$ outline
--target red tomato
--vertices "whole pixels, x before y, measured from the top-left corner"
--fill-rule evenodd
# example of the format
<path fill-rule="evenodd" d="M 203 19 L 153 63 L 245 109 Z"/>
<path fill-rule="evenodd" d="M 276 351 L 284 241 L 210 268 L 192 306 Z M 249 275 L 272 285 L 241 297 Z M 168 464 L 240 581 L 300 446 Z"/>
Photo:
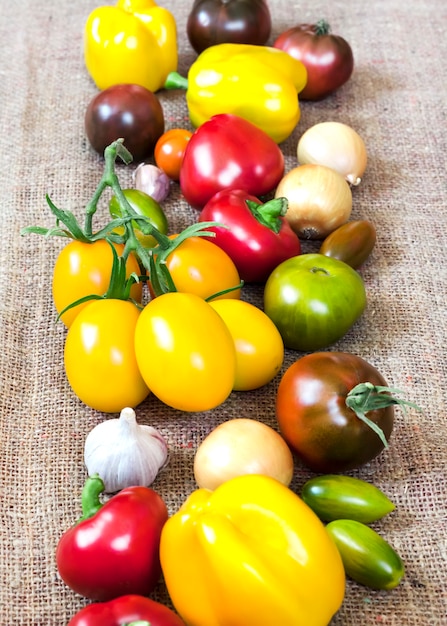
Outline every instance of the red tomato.
<path fill-rule="evenodd" d="M 308 75 L 306 87 L 300 92 L 300 99 L 307 100 L 318 100 L 325 97 L 347 82 L 353 72 L 354 64 L 353 52 L 349 44 L 344 38 L 330 33 L 329 25 L 324 19 L 315 24 L 301 24 L 293 27 L 282 33 L 274 42 L 273 46 L 286 52 L 296 59 L 302 62 L 306 67 Z"/>
<path fill-rule="evenodd" d="M 166 131 L 158 140 L 155 146 L 154 152 L 154 156 L 156 164 L 160 169 L 164 171 L 167 176 L 173 180 L 178 181 L 180 176 L 180 171 L 187 144 L 193 133 L 183 128 L 177 128 Z"/>

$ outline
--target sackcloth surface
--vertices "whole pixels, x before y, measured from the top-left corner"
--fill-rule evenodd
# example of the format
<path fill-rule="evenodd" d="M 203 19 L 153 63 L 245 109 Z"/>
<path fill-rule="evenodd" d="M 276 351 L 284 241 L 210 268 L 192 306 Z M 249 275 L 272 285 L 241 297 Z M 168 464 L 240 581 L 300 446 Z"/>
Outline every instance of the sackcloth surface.
<path fill-rule="evenodd" d="M 346 38 L 354 49 L 355 69 L 349 82 L 322 102 L 301 102 L 302 118 L 292 134 L 282 145 L 288 170 L 296 165 L 296 144 L 304 130 L 321 121 L 339 121 L 353 126 L 365 140 L 370 158 L 362 184 L 353 190 L 353 219 L 371 219 L 377 227 L 378 243 L 362 271 L 369 303 L 363 316 L 345 337 L 329 349 L 357 353 L 377 367 L 392 386 L 402 390 L 423 412 L 396 410 L 396 426 L 389 449 L 352 475 L 371 481 L 386 492 L 396 504 L 396 510 L 374 526 L 400 553 L 406 565 L 406 577 L 394 591 L 373 591 L 348 580 L 344 605 L 332 621 L 333 626 L 439 626 L 447 624 L 447 482 L 446 367 L 447 133 L 447 4 L 442 0 L 386 0 L 300 3 L 288 0 L 271 0 L 272 32 L 269 42 L 291 25 L 327 18 L 334 32 Z M 64 240 L 20 235 L 20 229 L 31 224 L 55 225 L 44 198 L 47 192 L 57 205 L 81 215 L 103 172 L 103 159 L 90 148 L 84 132 L 84 111 L 97 90 L 83 65 L 82 32 L 88 13 L 100 3 L 89 1 L 46 0 L 42 3 L 0 1 L 0 174 L 2 233 L 0 263 L 0 625 L 63 626 L 87 601 L 68 589 L 58 576 L 54 556 L 59 536 L 80 516 L 79 496 L 86 477 L 82 448 L 88 431 L 108 417 L 84 406 L 71 392 L 63 370 L 64 325 L 57 322 L 51 295 L 52 268 Z M 168 441 L 170 461 L 153 484 L 173 514 L 194 489 L 193 460 L 196 447 L 215 426 L 230 418 L 249 417 L 276 427 L 274 405 L 279 376 L 264 388 L 253 392 L 233 393 L 223 405 L 206 413 L 187 414 L 168 408 L 151 395 L 137 410 L 138 421 L 157 427 Z M 162 4 L 172 11 L 178 24 L 179 71 L 185 74 L 196 57 L 185 33 L 191 3 L 174 0 Z M 190 127 L 183 91 L 159 91 L 167 128 Z M 165 206 L 172 233 L 197 220 L 174 183 Z M 312 474 L 297 462 L 291 487 L 297 491 Z M 242 297 L 261 306 L 262 288 L 248 286 Z M 131 186 L 134 165 L 118 168 L 122 186 Z M 151 597 L 170 604 L 162 580 Z M 303 354 L 287 350 L 282 372 Z M 305 251 L 313 251 L 311 244 L 302 244 Z"/>

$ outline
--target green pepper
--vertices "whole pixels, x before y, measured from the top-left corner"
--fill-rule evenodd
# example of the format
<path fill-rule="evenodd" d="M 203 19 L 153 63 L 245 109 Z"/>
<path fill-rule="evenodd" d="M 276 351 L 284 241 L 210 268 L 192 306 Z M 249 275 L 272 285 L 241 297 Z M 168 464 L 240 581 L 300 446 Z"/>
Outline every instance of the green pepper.
<path fill-rule="evenodd" d="M 302 488 L 301 497 L 306 503 L 318 516 L 321 520 L 329 522 L 338 519 L 350 519 L 367 524 L 380 519 L 395 509 L 394 503 L 379 489 L 373 485 L 360 479 L 343 475 L 328 474 L 323 476 L 318 476 L 307 481 Z"/>
<path fill-rule="evenodd" d="M 382 538 L 378 533 L 368 526 L 357 521 L 344 519 L 332 521 L 325 527 L 334 540 L 342 559 L 346 575 L 355 581 L 370 588 L 387 590 L 395 588 L 403 578 L 405 571 L 403 561 L 391 545 Z"/>

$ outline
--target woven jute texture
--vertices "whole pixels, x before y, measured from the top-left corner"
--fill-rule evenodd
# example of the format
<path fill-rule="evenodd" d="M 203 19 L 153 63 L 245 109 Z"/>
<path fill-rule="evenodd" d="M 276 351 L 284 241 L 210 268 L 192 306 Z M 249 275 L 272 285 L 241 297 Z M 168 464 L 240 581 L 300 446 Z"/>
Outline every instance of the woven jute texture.
<path fill-rule="evenodd" d="M 352 45 L 356 66 L 351 80 L 334 95 L 318 103 L 302 103 L 302 120 L 283 146 L 287 171 L 296 165 L 296 144 L 303 131 L 321 121 L 339 121 L 352 125 L 364 138 L 369 154 L 368 168 L 360 187 L 353 189 L 353 219 L 368 218 L 377 225 L 378 244 L 361 271 L 368 294 L 367 310 L 349 334 L 330 348 L 358 354 L 376 366 L 390 383 L 423 409 L 396 412 L 396 427 L 388 450 L 353 474 L 376 484 L 394 500 L 397 510 L 373 526 L 398 550 L 406 565 L 406 577 L 394 591 L 374 591 L 348 581 L 344 604 L 332 623 L 336 626 L 440 626 L 447 623 L 447 456 L 445 335 L 446 331 L 447 169 L 447 38 L 447 16 L 445 0 L 386 0 L 300 3 L 288 0 L 270 1 L 274 37 L 291 25 L 326 18 Z M 97 90 L 83 65 L 82 34 L 85 19 L 98 2 L 61 0 L 0 2 L 0 175 L 2 230 L 0 259 L 0 625 L 63 626 L 87 601 L 68 589 L 58 576 L 54 556 L 59 536 L 80 516 L 80 491 L 87 475 L 82 456 L 86 434 L 108 416 L 87 408 L 74 396 L 65 377 L 63 362 L 65 327 L 56 321 L 51 292 L 52 268 L 64 240 L 20 235 L 20 228 L 32 224 L 55 225 L 44 196 L 48 193 L 57 205 L 81 215 L 103 172 L 103 159 L 90 148 L 84 133 L 84 111 Z M 170 409 L 151 395 L 137 410 L 138 421 L 157 427 L 169 443 L 170 462 L 153 483 L 173 514 L 194 489 L 193 460 L 196 447 L 217 424 L 234 417 L 256 418 L 276 428 L 274 402 L 280 376 L 259 391 L 233 393 L 223 405 L 207 413 L 187 414 Z M 184 74 L 196 57 L 186 37 L 186 22 L 191 3 L 177 0 L 163 3 L 176 15 L 180 56 L 179 69 Z M 195 221 L 197 217 L 174 184 L 165 206 L 172 233 Z M 167 128 L 190 125 L 183 92 L 159 92 Z M 297 493 L 310 474 L 297 460 L 292 487 Z M 243 298 L 261 305 L 262 288 L 245 288 Z M 119 166 L 121 186 L 130 186 L 133 167 Z M 283 371 L 303 354 L 287 350 Z M 152 597 L 170 604 L 161 581 Z"/>

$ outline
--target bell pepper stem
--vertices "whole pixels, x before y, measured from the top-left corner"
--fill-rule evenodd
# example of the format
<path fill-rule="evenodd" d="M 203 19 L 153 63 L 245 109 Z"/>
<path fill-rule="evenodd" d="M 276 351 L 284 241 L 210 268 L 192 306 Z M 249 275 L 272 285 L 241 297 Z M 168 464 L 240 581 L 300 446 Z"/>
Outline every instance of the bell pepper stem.
<path fill-rule="evenodd" d="M 188 79 L 182 76 L 177 72 L 174 71 L 169 73 L 166 79 L 164 86 L 165 89 L 180 89 L 187 90 L 188 86 Z"/>
<path fill-rule="evenodd" d="M 263 204 L 260 204 L 250 200 L 246 200 L 246 204 L 255 219 L 260 223 L 276 233 L 279 233 L 282 223 L 280 217 L 282 217 L 286 214 L 288 207 L 288 200 L 284 197 L 278 197 L 280 198 L 275 198 Z"/>
<path fill-rule="evenodd" d="M 93 475 L 87 479 L 83 488 L 81 496 L 81 501 L 82 515 L 78 522 L 78 523 L 93 517 L 102 507 L 99 497 L 105 490 L 105 485 L 99 475 Z"/>

